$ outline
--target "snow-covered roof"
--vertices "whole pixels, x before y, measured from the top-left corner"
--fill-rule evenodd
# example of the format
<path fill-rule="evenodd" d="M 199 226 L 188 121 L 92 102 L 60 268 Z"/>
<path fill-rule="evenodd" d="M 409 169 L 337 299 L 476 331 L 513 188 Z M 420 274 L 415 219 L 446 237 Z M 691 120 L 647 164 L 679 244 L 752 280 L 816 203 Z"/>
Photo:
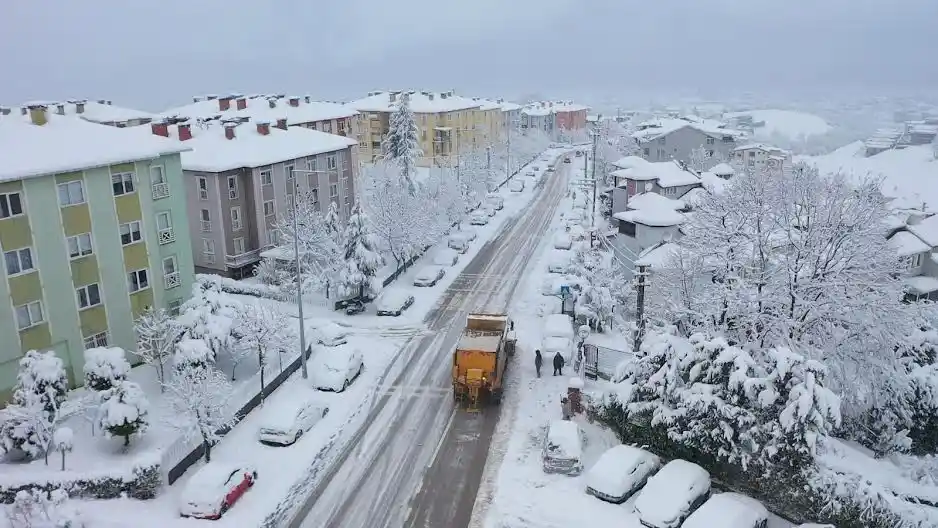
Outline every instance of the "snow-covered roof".
<path fill-rule="evenodd" d="M 654 195 L 660 198 L 649 196 L 638 202 L 639 209 L 635 204 L 634 200 L 642 195 L 638 195 L 630 199 L 628 206 L 637 208 L 626 211 L 615 213 L 613 217 L 619 220 L 641 224 L 652 227 L 663 227 L 679 225 L 684 222 L 685 217 L 676 210 L 684 207 L 683 202 L 671 199 L 652 193 L 643 193 L 647 195 Z"/>
<path fill-rule="evenodd" d="M 72 171 L 155 158 L 161 155 L 187 151 L 190 147 L 165 138 L 131 133 L 131 129 L 123 129 L 95 123 L 70 115 L 63 116 L 46 111 L 47 122 L 41 126 L 31 123 L 29 116 L 14 115 L 0 116 L 0 181 L 26 178 L 61 172 Z"/>
<path fill-rule="evenodd" d="M 683 168 L 676 161 L 656 162 L 650 162 L 633 156 L 616 161 L 617 167 L 621 163 L 629 167 L 611 172 L 614 177 L 637 181 L 656 181 L 660 187 L 672 187 L 689 185 L 701 183 L 701 178 L 692 172 Z"/>
<path fill-rule="evenodd" d="M 254 121 L 266 120 L 274 123 L 279 119 L 286 118 L 288 125 L 293 125 L 351 117 L 358 114 L 351 106 L 338 103 L 311 100 L 307 103 L 305 97 L 293 96 L 283 97 L 270 95 L 245 97 L 245 109 L 238 109 L 237 98 L 231 99 L 227 110 L 222 110 L 218 99 L 200 101 L 169 109 L 160 113 L 161 117 L 187 117 L 191 119 L 203 119 L 220 115 L 224 118 L 247 117 Z M 290 102 L 294 102 L 298 105 L 293 107 Z M 272 109 L 271 104 L 276 105 Z"/>
<path fill-rule="evenodd" d="M 778 153 L 783 154 L 787 151 L 777 147 L 763 143 L 750 143 L 744 145 L 738 146 L 733 150 L 736 151 L 759 150 L 769 153 Z"/>
<path fill-rule="evenodd" d="M 322 153 L 338 151 L 356 144 L 355 140 L 341 136 L 300 127 L 290 127 L 285 130 L 268 123 L 266 136 L 258 131 L 261 123 L 245 122 L 234 126 L 234 139 L 227 139 L 225 128 L 232 125 L 217 122 L 193 123 L 188 126 L 193 138 L 176 143 L 192 149 L 182 154 L 182 166 L 184 170 L 207 172 L 220 172 L 245 167 L 259 167 Z M 125 133 L 134 133 L 140 136 L 158 137 L 153 134 L 151 126 L 128 128 Z M 179 125 L 167 125 L 170 138 L 178 139 Z"/>
<path fill-rule="evenodd" d="M 685 208 L 686 204 L 682 200 L 669 198 L 653 192 L 644 192 L 633 196 L 628 200 L 627 205 L 628 209 L 638 210 L 643 209 L 668 209 L 673 211 L 677 211 Z"/>
<path fill-rule="evenodd" d="M 529 104 L 522 107 L 521 112 L 522 114 L 530 116 L 546 116 L 552 114 L 552 110 L 548 106 L 540 104 Z"/>
<path fill-rule="evenodd" d="M 913 234 L 907 231 L 899 231 L 889 239 L 890 244 L 895 248 L 898 257 L 906 257 L 930 251 L 931 247 Z"/>
<path fill-rule="evenodd" d="M 731 176 L 735 174 L 735 169 L 727 163 L 719 163 L 708 171 L 718 176 Z"/>
<path fill-rule="evenodd" d="M 66 115 L 78 115 L 87 120 L 99 123 L 122 122 L 137 119 L 151 119 L 157 117 L 153 113 L 125 107 L 115 106 L 108 100 L 97 100 L 70 99 L 62 101 L 49 101 L 43 102 L 39 101 L 27 102 L 19 105 L 20 108 L 38 104 L 47 106 L 49 113 L 57 113 L 59 104 Z"/>
<path fill-rule="evenodd" d="M 938 215 L 932 215 L 913 225 L 908 225 L 908 230 L 930 247 L 938 247 Z"/>
<path fill-rule="evenodd" d="M 361 112 L 391 112 L 395 110 L 400 99 L 404 93 L 409 94 L 409 107 L 415 113 L 436 113 L 457 111 L 481 107 L 482 104 L 469 98 L 456 95 L 454 91 L 442 92 L 416 91 L 410 91 L 397 93 L 384 91 L 371 92 L 368 96 L 348 103 L 349 106 Z M 392 93 L 394 98 L 392 102 Z"/>
<path fill-rule="evenodd" d="M 635 261 L 635 265 L 640 266 L 648 266 L 652 268 L 661 267 L 667 264 L 678 247 L 674 242 L 666 242 L 646 249 L 639 254 L 639 258 Z"/>
<path fill-rule="evenodd" d="M 657 118 L 637 124 L 637 129 L 631 136 L 639 141 L 650 141 L 669 134 L 686 127 L 690 127 L 712 137 L 719 138 L 730 136 L 737 140 L 745 138 L 747 133 L 730 128 L 727 124 L 719 121 L 692 116 L 686 116 L 678 118 Z"/>
<path fill-rule="evenodd" d="M 938 279 L 932 277 L 921 275 L 923 276 L 918 276 L 908 277 L 904 279 L 906 285 L 912 293 L 920 295 L 929 293 L 934 291 L 938 291 Z"/>

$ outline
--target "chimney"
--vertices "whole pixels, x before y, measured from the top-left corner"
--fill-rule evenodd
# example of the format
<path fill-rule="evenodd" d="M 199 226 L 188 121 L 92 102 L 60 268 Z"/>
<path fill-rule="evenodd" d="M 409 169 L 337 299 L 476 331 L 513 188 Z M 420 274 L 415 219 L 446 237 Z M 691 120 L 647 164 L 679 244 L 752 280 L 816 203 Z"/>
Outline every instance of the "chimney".
<path fill-rule="evenodd" d="M 269 108 L 273 109 L 274 108 L 276 107 L 276 98 L 269 98 L 268 101 Z"/>
<path fill-rule="evenodd" d="M 151 130 L 154 135 L 165 137 L 169 137 L 169 133 L 168 124 L 163 121 L 151 123 Z"/>
<path fill-rule="evenodd" d="M 28 113 L 28 108 L 24 106 L 25 107 L 21 107 L 21 115 L 26 116 Z"/>
<path fill-rule="evenodd" d="M 81 114 L 84 113 L 86 101 L 79 101 L 75 103 L 76 111 L 77 114 Z"/>
<path fill-rule="evenodd" d="M 56 113 L 59 115 L 65 115 L 65 104 L 60 103 L 56 105 Z"/>
<path fill-rule="evenodd" d="M 394 102 L 396 101 L 397 93 L 395 92 L 389 92 L 389 102 L 393 103 Z"/>
<path fill-rule="evenodd" d="M 217 95 L 213 94 L 209 94 L 207 95 L 206 96 L 206 100 L 215 100 L 219 97 Z"/>
<path fill-rule="evenodd" d="M 289 100 L 289 105 L 293 107 L 298 107 L 299 105 L 299 98 L 297 97 L 291 97 Z"/>
<path fill-rule="evenodd" d="M 10 115 L 11 111 L 12 110 L 8 107 L 0 107 L 0 115 L 5 115 L 3 116 Z"/>
<path fill-rule="evenodd" d="M 305 103 L 311 103 L 311 96 L 309 95 L 305 95 L 304 97 Z"/>
<path fill-rule="evenodd" d="M 47 114 L 47 110 L 46 106 L 42 105 L 34 105 L 29 107 L 28 108 L 31 122 L 35 125 L 43 125 L 47 123 L 48 119 Z"/>
<path fill-rule="evenodd" d="M 285 118 L 279 118 L 276 123 L 276 127 L 285 130 L 287 129 L 287 119 Z"/>
<path fill-rule="evenodd" d="M 433 101 L 434 99 L 434 93 L 430 92 L 427 93 L 428 100 Z"/>
<path fill-rule="evenodd" d="M 257 121 L 256 124 L 258 134 L 266 136 L 270 134 L 270 123 L 266 121 Z"/>
<path fill-rule="evenodd" d="M 177 125 L 178 139 L 181 141 L 186 141 L 192 138 L 191 128 L 189 123 L 181 123 Z"/>
<path fill-rule="evenodd" d="M 101 105 L 105 105 L 106 104 L 106 100 L 104 99 L 99 99 L 98 98 L 97 103 Z"/>
<path fill-rule="evenodd" d="M 106 103 L 109 106 L 113 105 L 112 104 L 112 100 L 107 100 Z"/>
<path fill-rule="evenodd" d="M 230 109 L 230 105 L 231 101 L 230 97 L 226 96 L 218 99 L 219 109 L 221 111 L 226 111 Z"/>
<path fill-rule="evenodd" d="M 237 125 L 228 123 L 224 125 L 225 131 L 225 135 L 226 139 L 231 140 L 235 139 L 235 129 Z"/>
<path fill-rule="evenodd" d="M 236 106 L 238 110 L 243 110 L 247 107 L 247 102 L 246 98 L 242 97 L 241 97 L 237 99 L 236 100 Z"/>

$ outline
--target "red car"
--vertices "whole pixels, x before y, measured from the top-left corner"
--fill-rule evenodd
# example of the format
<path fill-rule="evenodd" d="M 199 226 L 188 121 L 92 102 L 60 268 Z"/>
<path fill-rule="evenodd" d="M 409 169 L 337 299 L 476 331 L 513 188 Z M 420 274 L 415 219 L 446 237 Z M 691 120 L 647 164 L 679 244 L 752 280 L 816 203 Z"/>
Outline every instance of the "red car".
<path fill-rule="evenodd" d="M 257 472 L 249 466 L 222 462 L 211 462 L 200 469 L 190 478 L 183 490 L 180 507 L 180 513 L 182 517 L 216 520 L 226 513 L 256 481 Z"/>

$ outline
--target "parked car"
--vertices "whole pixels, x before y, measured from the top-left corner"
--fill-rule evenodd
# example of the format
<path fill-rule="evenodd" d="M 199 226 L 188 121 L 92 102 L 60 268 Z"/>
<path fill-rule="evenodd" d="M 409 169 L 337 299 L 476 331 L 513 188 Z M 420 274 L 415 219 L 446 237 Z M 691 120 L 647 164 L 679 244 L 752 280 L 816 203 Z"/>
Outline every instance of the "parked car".
<path fill-rule="evenodd" d="M 215 460 L 202 467 L 192 476 L 186 484 L 181 495 L 180 516 L 216 520 L 222 517 L 241 497 L 253 485 L 257 478 L 257 472 L 251 467 L 245 464 L 229 463 Z"/>
<path fill-rule="evenodd" d="M 543 470 L 548 473 L 560 473 L 573 476 L 580 474 L 583 468 L 581 460 L 583 445 L 583 433 L 579 426 L 576 422 L 564 420 L 556 420 L 548 423 L 542 454 Z"/>
<path fill-rule="evenodd" d="M 578 149 L 575 153 L 576 157 L 582 157 L 583 153 L 583 151 L 579 150 Z"/>
<path fill-rule="evenodd" d="M 344 391 L 361 373 L 363 369 L 363 357 L 361 352 L 354 348 L 344 347 L 321 352 L 316 358 L 312 369 L 313 373 L 313 384 L 318 390 L 340 392 Z"/>
<path fill-rule="evenodd" d="M 557 254 L 551 255 L 548 265 L 548 272 L 560 274 L 566 273 L 570 265 L 570 257 L 558 251 Z"/>
<path fill-rule="evenodd" d="M 573 162 L 572 161 L 569 157 L 565 157 L 563 161 L 563 163 L 569 164 Z"/>
<path fill-rule="evenodd" d="M 571 249 L 572 245 L 572 239 L 567 233 L 563 232 L 559 232 L 555 234 L 553 241 L 553 248 L 561 250 L 567 250 Z"/>
<path fill-rule="evenodd" d="M 569 225 L 565 232 L 569 235 L 572 240 L 577 241 L 583 240 L 587 237 L 587 233 L 585 229 L 580 223 L 576 225 L 570 226 Z"/>
<path fill-rule="evenodd" d="M 470 219 L 469 221 L 470 225 L 487 225 L 489 216 L 485 212 L 481 211 L 475 211 L 470 214 Z"/>
<path fill-rule="evenodd" d="M 400 316 L 402 312 L 411 306 L 414 302 L 414 296 L 409 294 L 405 291 L 400 289 L 391 289 L 384 292 L 379 299 L 377 303 L 377 316 Z"/>
<path fill-rule="evenodd" d="M 721 493 L 714 495 L 688 517 L 681 526 L 685 528 L 710 528 L 716 526 L 723 528 L 766 528 L 769 514 L 765 507 L 758 501 L 750 497 L 736 493 Z"/>
<path fill-rule="evenodd" d="M 430 265 L 431 266 L 425 266 L 419 270 L 415 277 L 413 282 L 414 286 L 423 287 L 431 287 L 437 284 L 438 281 L 445 275 L 445 271 L 442 267 Z"/>
<path fill-rule="evenodd" d="M 331 321 L 327 321 L 314 326 L 313 324 L 307 323 L 307 333 L 313 339 L 315 343 L 321 344 L 328 347 L 335 347 L 347 343 L 348 330 L 345 328 Z"/>
<path fill-rule="evenodd" d="M 552 166 L 551 166 L 547 168 L 546 172 L 549 173 L 553 173 L 555 172 L 555 168 Z"/>
<path fill-rule="evenodd" d="M 509 192 L 523 192 L 525 185 L 523 180 L 519 179 L 512 179 L 508 184 Z"/>
<path fill-rule="evenodd" d="M 471 228 L 466 227 L 461 229 L 459 233 L 466 238 L 469 242 L 476 240 L 477 234 L 475 230 Z"/>
<path fill-rule="evenodd" d="M 529 170 L 525 172 L 525 176 L 533 177 L 537 175 L 536 174 L 535 170 Z"/>
<path fill-rule="evenodd" d="M 636 500 L 634 507 L 642 524 L 650 528 L 677 528 L 693 511 L 708 499 L 710 491 L 710 477 L 708 472 L 696 464 L 683 460 L 673 460 L 667 464 L 657 473 L 649 479 Z"/>
<path fill-rule="evenodd" d="M 433 264 L 440 266 L 453 266 L 458 262 L 459 252 L 449 248 L 445 248 L 435 252 L 433 259 Z"/>
<path fill-rule="evenodd" d="M 328 414 L 329 407 L 309 400 L 294 400 L 281 402 L 276 406 L 265 407 L 258 433 L 258 438 L 261 443 L 274 445 L 285 446 L 291 445 L 300 439 L 302 435 Z"/>
<path fill-rule="evenodd" d="M 620 504 L 626 500 L 644 485 L 650 476 L 662 467 L 660 458 L 649 452 L 639 448 L 623 445 L 617 445 L 605 451 L 587 473 L 586 479 L 587 487 L 587 493 L 607 502 Z"/>
<path fill-rule="evenodd" d="M 504 206 L 504 198 L 500 195 L 496 193 L 490 193 L 486 195 L 486 204 L 489 205 L 496 210 L 501 210 Z"/>
<path fill-rule="evenodd" d="M 357 300 L 350 301 L 346 306 L 345 311 L 347 315 L 353 315 L 357 314 L 362 313 L 366 310 L 366 304 L 360 300 L 356 299 Z"/>
<path fill-rule="evenodd" d="M 469 240 L 466 236 L 456 233 L 458 234 L 450 235 L 447 243 L 448 247 L 461 254 L 467 253 L 469 246 Z"/>
<path fill-rule="evenodd" d="M 484 212 L 488 217 L 493 217 L 497 214 L 497 210 L 494 206 L 489 204 L 484 204 L 480 210 L 480 211 Z"/>

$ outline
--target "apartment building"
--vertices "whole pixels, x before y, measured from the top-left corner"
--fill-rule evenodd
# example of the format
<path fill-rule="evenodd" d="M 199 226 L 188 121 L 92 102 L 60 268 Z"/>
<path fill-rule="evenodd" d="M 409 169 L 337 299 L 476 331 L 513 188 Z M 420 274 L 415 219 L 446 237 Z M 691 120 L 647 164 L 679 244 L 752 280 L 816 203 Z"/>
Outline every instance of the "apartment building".
<path fill-rule="evenodd" d="M 560 101 L 554 103 L 553 111 L 556 115 L 555 124 L 558 130 L 580 130 L 586 128 L 589 107 L 570 101 Z"/>
<path fill-rule="evenodd" d="M 296 126 L 288 127 L 286 117 L 272 123 L 242 118 L 202 120 L 194 124 L 189 120 L 177 119 L 152 123 L 147 133 L 174 139 L 190 149 L 182 154 L 181 161 L 184 177 L 192 252 L 196 272 L 216 273 L 238 278 L 250 275 L 262 252 L 279 244 L 276 223 L 288 213 L 297 199 L 309 199 L 325 214 L 331 202 L 337 202 L 343 220 L 348 218 L 356 198 L 358 166 L 355 139 Z"/>
<path fill-rule="evenodd" d="M 728 161 L 737 145 L 747 137 L 747 133 L 731 128 L 723 122 L 691 116 L 679 117 L 657 118 L 639 123 L 632 135 L 640 148 L 640 156 L 646 160 L 656 162 L 676 160 L 688 163 L 691 159 L 691 152 L 701 147 L 712 156 L 721 156 Z"/>
<path fill-rule="evenodd" d="M 58 115 L 74 115 L 87 121 L 121 128 L 150 123 L 157 115 L 148 112 L 113 105 L 112 100 L 99 99 L 94 101 L 85 99 L 68 99 L 70 100 L 48 102 L 38 101 L 25 103 L 19 107 L 19 113 L 23 116 L 27 115 L 29 106 L 45 106 L 48 111 Z M 0 107 L 0 115 L 11 115 L 12 109 L 8 107 Z"/>
<path fill-rule="evenodd" d="M 43 105 L 30 105 L 25 116 L 18 112 L 0 116 L 0 247 L 4 262 L 0 269 L 0 332 L 4 346 L 0 348 L 0 402 L 6 401 L 13 386 L 20 357 L 27 350 L 53 350 L 63 359 L 71 386 L 83 383 L 83 349 L 108 345 L 135 351 L 134 319 L 149 306 L 175 310 L 188 297 L 194 279 L 180 156 L 187 146 L 162 138 L 135 135 L 124 129 L 92 123 L 71 115 L 61 115 Z"/>
<path fill-rule="evenodd" d="M 759 171 L 766 170 L 773 173 L 782 174 L 789 174 L 792 168 L 792 155 L 790 151 L 782 149 L 761 143 L 753 143 L 736 147 L 732 153 L 731 162 L 746 169 Z"/>
<path fill-rule="evenodd" d="M 555 123 L 556 116 L 546 102 L 528 104 L 522 107 L 520 111 L 522 132 L 537 130 L 549 135 L 553 134 L 556 128 Z"/>

